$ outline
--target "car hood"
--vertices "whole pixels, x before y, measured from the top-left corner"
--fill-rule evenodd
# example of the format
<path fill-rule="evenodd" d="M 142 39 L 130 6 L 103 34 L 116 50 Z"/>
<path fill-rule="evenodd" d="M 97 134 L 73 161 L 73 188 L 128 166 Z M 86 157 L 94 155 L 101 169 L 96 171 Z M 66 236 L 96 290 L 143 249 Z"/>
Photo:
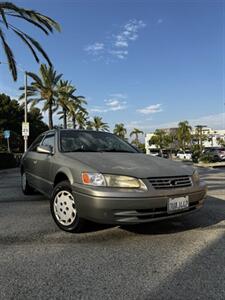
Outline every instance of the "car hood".
<path fill-rule="evenodd" d="M 140 153 L 86 153 L 77 153 L 64 153 L 65 156 L 71 159 L 74 159 L 79 161 L 93 169 L 104 174 L 114 174 L 131 176 L 139 178 L 157 177 L 170 176 L 174 176 L 193 175 L 193 168 L 185 165 L 180 162 L 176 162 L 166 159 Z"/>

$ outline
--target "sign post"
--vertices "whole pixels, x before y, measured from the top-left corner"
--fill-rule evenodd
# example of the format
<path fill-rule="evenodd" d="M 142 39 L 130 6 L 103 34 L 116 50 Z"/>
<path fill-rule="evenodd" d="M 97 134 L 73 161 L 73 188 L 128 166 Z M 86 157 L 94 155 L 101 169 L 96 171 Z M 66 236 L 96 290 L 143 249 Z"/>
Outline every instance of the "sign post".
<path fill-rule="evenodd" d="M 29 123 L 27 122 L 22 122 L 22 135 L 24 138 L 25 143 L 24 152 L 28 151 L 27 150 L 27 142 L 29 134 Z"/>
<path fill-rule="evenodd" d="M 9 154 L 10 152 L 10 147 L 9 142 L 10 134 L 10 130 L 6 130 L 2 133 L 4 134 L 4 138 L 7 139 L 7 144 Z"/>

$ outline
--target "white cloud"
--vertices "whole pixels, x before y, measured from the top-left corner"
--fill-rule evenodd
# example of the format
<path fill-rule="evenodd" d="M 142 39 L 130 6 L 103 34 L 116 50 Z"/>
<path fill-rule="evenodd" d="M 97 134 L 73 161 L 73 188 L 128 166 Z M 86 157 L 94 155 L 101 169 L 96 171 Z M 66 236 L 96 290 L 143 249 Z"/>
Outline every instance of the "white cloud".
<path fill-rule="evenodd" d="M 127 99 L 127 95 L 122 93 L 113 93 L 115 94 L 110 94 L 110 97 L 123 99 Z"/>
<path fill-rule="evenodd" d="M 109 108 L 109 112 L 110 110 L 112 111 L 116 111 L 125 109 L 126 107 L 127 102 L 126 101 L 122 101 L 119 99 L 111 98 L 113 99 L 109 99 L 105 100 L 106 106 L 110 107 Z"/>
<path fill-rule="evenodd" d="M 119 41 L 119 40 L 115 42 L 115 46 L 118 47 L 128 47 L 128 42 L 126 41 Z"/>
<path fill-rule="evenodd" d="M 90 112 L 95 113 L 95 112 L 100 113 L 104 113 L 108 111 L 108 110 L 101 107 L 93 107 L 95 108 L 91 108 L 90 111 Z"/>
<path fill-rule="evenodd" d="M 144 114 L 152 114 L 157 113 L 162 111 L 161 104 L 153 104 L 155 105 L 151 105 L 141 109 L 138 109 L 137 112 Z"/>
<path fill-rule="evenodd" d="M 128 50 L 122 50 L 121 49 L 130 47 L 129 46 L 129 42 L 131 41 L 135 41 L 138 37 L 138 33 L 140 29 L 145 27 L 146 25 L 142 20 L 138 20 L 134 19 L 135 20 L 131 20 L 124 25 L 121 29 L 121 30 L 118 34 L 114 36 L 114 40 L 113 45 L 114 50 L 109 51 L 111 52 L 110 53 L 120 59 L 122 59 L 126 58 L 128 54 Z M 120 50 L 115 50 L 116 49 L 120 49 Z"/>
<path fill-rule="evenodd" d="M 163 19 L 159 18 L 157 21 L 157 24 L 159 24 L 163 23 Z"/>
<path fill-rule="evenodd" d="M 128 54 L 128 50 L 110 50 L 109 53 L 116 57 L 120 59 L 122 59 L 126 58 Z"/>
<path fill-rule="evenodd" d="M 114 94 L 114 96 L 117 95 L 117 97 L 109 98 L 105 99 L 104 101 L 105 105 L 103 106 L 97 106 L 91 109 L 90 111 L 93 112 L 104 113 L 112 111 L 115 111 L 124 110 L 126 107 L 127 102 L 123 99 L 125 99 L 125 95 L 123 94 L 117 93 L 119 94 Z M 118 97 L 121 96 L 123 97 Z"/>
<path fill-rule="evenodd" d="M 107 99 L 109 100 L 105 100 L 107 106 L 113 107 L 118 105 L 119 104 L 119 100 L 115 99 Z"/>
<path fill-rule="evenodd" d="M 97 42 L 93 44 L 86 46 L 84 49 L 87 53 L 96 57 L 97 56 L 103 58 L 102 56 L 104 53 L 104 58 L 106 58 L 106 61 L 109 62 L 109 58 L 116 58 L 122 60 L 128 57 L 128 49 L 130 42 L 137 40 L 139 35 L 139 30 L 145 27 L 147 25 L 141 20 L 134 19 L 129 21 L 125 24 L 126 25 L 121 26 L 119 32 L 116 34 L 112 34 L 109 39 L 112 42 Z M 104 39 L 107 41 L 108 39 Z"/>
<path fill-rule="evenodd" d="M 104 50 L 104 43 L 102 43 L 96 42 L 96 43 L 89 45 L 84 48 L 84 50 L 90 54 L 95 55 L 97 55 L 103 52 Z"/>

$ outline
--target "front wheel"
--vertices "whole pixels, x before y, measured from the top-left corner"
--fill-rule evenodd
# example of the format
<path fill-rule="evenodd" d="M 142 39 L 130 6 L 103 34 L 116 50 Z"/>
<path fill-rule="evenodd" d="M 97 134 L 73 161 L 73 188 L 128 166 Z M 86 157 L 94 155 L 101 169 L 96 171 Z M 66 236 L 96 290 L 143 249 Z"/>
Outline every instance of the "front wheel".
<path fill-rule="evenodd" d="M 27 180 L 27 177 L 25 172 L 23 172 L 21 176 L 21 185 L 22 191 L 24 195 L 30 195 L 34 194 L 34 190 L 29 184 Z"/>
<path fill-rule="evenodd" d="M 70 183 L 67 181 L 63 181 L 58 184 L 54 187 L 53 195 L 51 199 L 50 204 L 51 213 L 55 222 L 58 226 L 61 229 L 68 232 L 81 232 L 85 224 L 85 221 L 78 216 L 77 208 L 76 204 L 76 200 L 73 195 Z"/>

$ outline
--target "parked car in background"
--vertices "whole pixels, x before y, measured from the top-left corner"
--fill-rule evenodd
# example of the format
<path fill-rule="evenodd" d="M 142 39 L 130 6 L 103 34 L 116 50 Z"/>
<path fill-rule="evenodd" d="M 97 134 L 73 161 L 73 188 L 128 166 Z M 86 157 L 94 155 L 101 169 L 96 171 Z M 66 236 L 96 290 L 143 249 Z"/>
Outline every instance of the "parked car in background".
<path fill-rule="evenodd" d="M 208 148 L 205 148 L 202 156 L 203 158 L 206 157 L 209 161 L 216 162 L 225 161 L 225 148 L 221 147 L 212 147 Z"/>
<path fill-rule="evenodd" d="M 177 157 L 178 158 L 182 160 L 192 160 L 192 152 L 189 150 L 184 150 L 186 151 L 180 150 L 179 152 L 178 150 Z"/>
<path fill-rule="evenodd" d="M 169 157 L 169 150 L 156 148 L 151 148 L 150 151 L 149 155 L 150 153 L 150 155 L 164 158 L 168 159 Z"/>
<path fill-rule="evenodd" d="M 164 148 L 159 156 L 167 159 L 170 157 L 170 151 L 165 149 Z"/>
<path fill-rule="evenodd" d="M 61 229 L 71 232 L 80 232 L 87 220 L 110 224 L 135 224 L 170 218 L 193 212 L 202 206 L 206 191 L 206 186 L 200 179 L 196 170 L 180 163 L 140 153 L 134 147 L 115 135 L 105 132 L 78 130 L 62 130 L 56 129 L 41 134 L 33 143 L 23 156 L 21 164 L 21 184 L 24 194 L 31 194 L 34 188 L 50 198 L 50 208 L 54 220 Z"/>
<path fill-rule="evenodd" d="M 160 152 L 160 149 L 158 148 L 150 148 L 149 150 L 149 154 L 153 156 L 159 156 Z"/>

